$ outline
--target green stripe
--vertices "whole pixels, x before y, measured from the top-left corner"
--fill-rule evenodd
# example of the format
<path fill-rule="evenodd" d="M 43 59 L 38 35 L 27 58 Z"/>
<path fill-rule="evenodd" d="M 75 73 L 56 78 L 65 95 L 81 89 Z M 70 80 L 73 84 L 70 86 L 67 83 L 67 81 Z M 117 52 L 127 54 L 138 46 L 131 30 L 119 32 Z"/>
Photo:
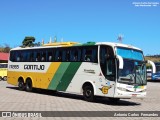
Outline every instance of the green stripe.
<path fill-rule="evenodd" d="M 94 42 L 86 42 L 88 43 L 84 43 L 83 46 L 93 45 L 97 44 Z"/>
<path fill-rule="evenodd" d="M 92 46 L 96 44 L 96 42 L 86 42 L 88 43 L 79 44 L 75 44 L 72 46 L 90 46 L 91 45 Z"/>
<path fill-rule="evenodd" d="M 62 62 L 59 67 L 57 71 L 53 77 L 52 80 L 49 85 L 48 89 L 55 90 L 56 90 L 57 87 L 59 83 L 63 76 L 63 75 L 67 69 L 70 64 L 70 62 Z"/>
<path fill-rule="evenodd" d="M 63 75 L 63 76 L 60 83 L 58 85 L 56 89 L 60 91 L 66 91 L 66 90 L 74 76 L 79 68 L 81 64 L 81 62 L 74 62 L 70 63 L 70 64 L 67 69 Z"/>

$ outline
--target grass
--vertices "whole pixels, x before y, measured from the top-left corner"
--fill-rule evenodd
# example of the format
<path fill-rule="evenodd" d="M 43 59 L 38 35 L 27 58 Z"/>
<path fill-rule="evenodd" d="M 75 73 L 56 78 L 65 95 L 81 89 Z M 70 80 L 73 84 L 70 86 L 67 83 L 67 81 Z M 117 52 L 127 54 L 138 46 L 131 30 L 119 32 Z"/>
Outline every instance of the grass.
<path fill-rule="evenodd" d="M 152 56 L 154 57 L 151 56 L 147 57 L 149 56 L 145 57 L 145 60 L 150 60 L 154 62 L 160 62 L 160 57 L 158 57 Z"/>

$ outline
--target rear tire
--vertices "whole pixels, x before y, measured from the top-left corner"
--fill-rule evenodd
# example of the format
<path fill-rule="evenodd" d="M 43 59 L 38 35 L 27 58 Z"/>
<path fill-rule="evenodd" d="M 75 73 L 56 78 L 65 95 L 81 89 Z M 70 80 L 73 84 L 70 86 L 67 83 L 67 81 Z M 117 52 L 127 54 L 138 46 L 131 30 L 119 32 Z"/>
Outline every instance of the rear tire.
<path fill-rule="evenodd" d="M 94 95 L 94 91 L 92 86 L 90 85 L 88 86 L 87 84 L 85 87 L 84 85 L 83 91 L 83 95 L 85 100 L 89 102 L 93 102 L 95 98 Z"/>
<path fill-rule="evenodd" d="M 25 89 L 25 85 L 23 80 L 21 79 L 19 79 L 18 84 L 19 90 L 23 91 Z"/>
<path fill-rule="evenodd" d="M 1 82 L 2 78 L 0 75 L 0 80 Z"/>
<path fill-rule="evenodd" d="M 26 82 L 26 90 L 27 92 L 31 92 L 33 88 L 32 87 L 32 83 L 31 79 L 27 79 Z"/>

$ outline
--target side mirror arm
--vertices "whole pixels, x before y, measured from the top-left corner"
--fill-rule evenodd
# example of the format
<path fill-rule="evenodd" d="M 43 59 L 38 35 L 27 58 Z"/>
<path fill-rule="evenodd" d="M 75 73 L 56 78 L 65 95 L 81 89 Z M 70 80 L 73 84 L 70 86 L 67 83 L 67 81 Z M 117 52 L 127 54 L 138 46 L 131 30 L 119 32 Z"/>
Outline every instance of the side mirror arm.
<path fill-rule="evenodd" d="M 147 60 L 147 63 L 151 64 L 153 72 L 154 73 L 156 73 L 156 67 L 154 63 L 155 62 L 153 62 L 149 60 Z"/>
<path fill-rule="evenodd" d="M 124 64 L 123 59 L 121 56 L 117 55 L 117 59 L 119 60 L 119 69 L 123 69 Z"/>

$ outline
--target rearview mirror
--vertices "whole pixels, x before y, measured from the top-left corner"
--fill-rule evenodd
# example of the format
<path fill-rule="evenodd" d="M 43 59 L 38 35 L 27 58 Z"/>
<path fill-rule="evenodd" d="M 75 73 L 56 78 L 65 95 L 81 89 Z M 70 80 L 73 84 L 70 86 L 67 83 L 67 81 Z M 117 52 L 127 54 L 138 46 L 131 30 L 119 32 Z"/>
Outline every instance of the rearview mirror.
<path fill-rule="evenodd" d="M 123 59 L 121 56 L 117 55 L 117 59 L 119 60 L 119 69 L 123 69 L 124 64 Z"/>
<path fill-rule="evenodd" d="M 153 62 L 149 60 L 147 60 L 147 63 L 151 64 L 153 73 L 156 73 L 156 66 L 155 66 L 154 62 Z"/>

